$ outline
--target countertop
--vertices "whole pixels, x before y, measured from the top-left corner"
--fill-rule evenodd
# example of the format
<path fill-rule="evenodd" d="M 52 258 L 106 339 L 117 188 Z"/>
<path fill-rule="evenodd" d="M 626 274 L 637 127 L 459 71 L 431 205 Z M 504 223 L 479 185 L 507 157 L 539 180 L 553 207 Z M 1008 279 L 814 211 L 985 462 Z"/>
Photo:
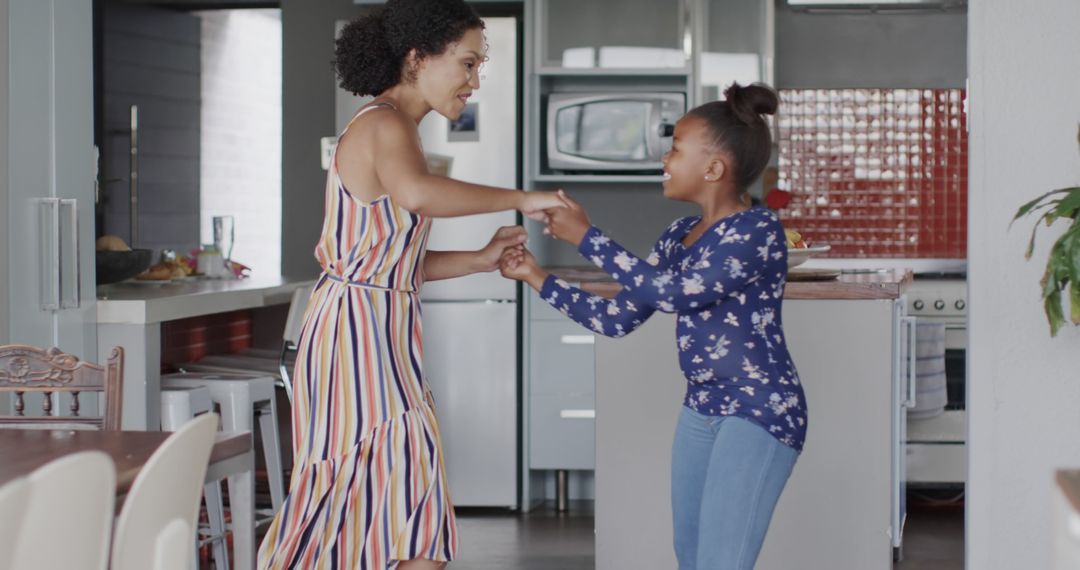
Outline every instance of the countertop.
<path fill-rule="evenodd" d="M 102 324 L 150 324 L 210 314 L 289 303 L 294 290 L 314 281 L 289 279 L 281 276 L 266 276 L 241 279 L 224 280 L 218 279 L 200 279 L 163 284 L 141 284 L 126 282 L 97 287 L 97 323 Z"/>
<path fill-rule="evenodd" d="M 874 299 L 898 299 L 912 279 L 911 270 L 891 269 L 864 272 L 844 272 L 833 278 L 824 280 L 800 280 L 799 271 L 792 271 L 790 279 L 785 288 L 785 299 L 795 300 L 818 299 L 847 300 Z M 584 266 L 573 267 L 550 267 L 545 269 L 570 283 L 576 285 L 589 292 L 606 297 L 614 297 L 622 287 L 598 268 Z"/>

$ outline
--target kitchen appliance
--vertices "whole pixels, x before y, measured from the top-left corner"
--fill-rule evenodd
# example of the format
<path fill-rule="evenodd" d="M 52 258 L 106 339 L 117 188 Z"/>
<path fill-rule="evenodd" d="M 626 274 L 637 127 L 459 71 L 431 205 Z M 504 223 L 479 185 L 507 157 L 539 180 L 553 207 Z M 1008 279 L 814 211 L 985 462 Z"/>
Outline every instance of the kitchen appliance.
<path fill-rule="evenodd" d="M 966 278 L 963 273 L 919 273 L 907 290 L 908 313 L 923 321 L 943 322 L 945 327 L 945 368 L 947 401 L 942 414 L 927 418 L 909 417 L 907 433 L 907 475 L 909 483 L 930 486 L 961 486 L 966 480 L 966 414 L 965 410 L 967 325 Z"/>
<path fill-rule="evenodd" d="M 423 284 L 421 292 L 424 348 L 423 375 L 434 397 L 451 496 L 456 507 L 518 507 L 518 359 L 519 337 L 518 285 L 494 272 Z M 507 188 L 520 188 L 519 165 L 519 48 L 518 19 L 510 17 L 485 18 L 489 60 L 480 68 L 481 89 L 475 90 L 469 100 L 476 112 L 471 141 L 452 135 L 450 121 L 436 113 L 429 113 L 419 126 L 422 143 L 433 173 L 441 171 L 458 180 Z M 476 250 L 486 245 L 498 228 L 519 224 L 516 211 L 434 220 L 428 242 L 428 251 Z M 363 101 L 339 90 L 338 125 L 345 125 Z"/>
<path fill-rule="evenodd" d="M 613 92 L 609 93 L 551 93 L 547 99 L 546 154 L 546 166 L 551 171 L 574 172 L 637 172 L 660 171 L 662 167 L 661 159 L 670 148 L 675 123 L 686 112 L 686 97 L 684 93 L 668 92 Z"/>

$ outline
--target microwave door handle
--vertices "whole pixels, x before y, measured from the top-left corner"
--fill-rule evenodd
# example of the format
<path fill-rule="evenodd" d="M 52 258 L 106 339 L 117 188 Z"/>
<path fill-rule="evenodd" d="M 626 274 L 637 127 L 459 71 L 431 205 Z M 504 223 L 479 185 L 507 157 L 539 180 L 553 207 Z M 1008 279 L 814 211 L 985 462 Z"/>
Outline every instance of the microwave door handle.
<path fill-rule="evenodd" d="M 660 132 L 662 120 L 662 114 L 660 111 L 660 102 L 657 101 L 650 104 L 649 109 L 648 126 L 646 131 L 645 142 L 649 160 L 658 162 L 661 158 Z"/>

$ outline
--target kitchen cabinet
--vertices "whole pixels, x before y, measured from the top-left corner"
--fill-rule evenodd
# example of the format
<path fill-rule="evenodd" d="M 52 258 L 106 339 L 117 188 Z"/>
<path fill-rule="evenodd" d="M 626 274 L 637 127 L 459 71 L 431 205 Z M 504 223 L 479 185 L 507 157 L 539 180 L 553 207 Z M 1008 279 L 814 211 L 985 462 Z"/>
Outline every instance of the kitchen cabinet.
<path fill-rule="evenodd" d="M 693 34 L 698 39 L 694 53 L 694 73 L 698 104 L 723 98 L 723 90 L 735 80 L 744 85 L 755 82 L 763 82 L 774 86 L 773 62 L 774 52 L 774 19 L 775 5 L 773 0 L 698 0 L 698 16 L 693 19 Z"/>
<path fill-rule="evenodd" d="M 95 323 L 94 220 L 96 161 L 93 143 L 92 0 L 7 0 L 0 8 L 5 37 L 4 78 L 6 103 L 2 122 L 6 168 L 5 190 L 0 196 L 7 221 L 1 230 L 6 261 L 0 302 L 5 304 L 7 319 L 2 323 L 7 341 L 45 347 L 56 346 L 69 353 L 94 361 L 98 360 Z"/>
<path fill-rule="evenodd" d="M 530 413 L 530 469 L 561 469 L 590 470 L 594 468 L 594 403 L 595 395 L 594 354 L 593 347 L 595 336 L 552 309 L 533 293 L 533 303 L 538 305 L 530 326 L 529 350 L 530 356 L 529 375 Z"/>

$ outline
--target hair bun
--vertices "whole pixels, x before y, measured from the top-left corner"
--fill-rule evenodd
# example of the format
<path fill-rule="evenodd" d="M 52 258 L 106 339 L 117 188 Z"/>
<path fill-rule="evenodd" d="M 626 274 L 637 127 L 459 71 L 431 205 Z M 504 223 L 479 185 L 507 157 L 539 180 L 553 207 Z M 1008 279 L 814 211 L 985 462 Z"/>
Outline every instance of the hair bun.
<path fill-rule="evenodd" d="M 778 111 L 779 99 L 775 91 L 765 84 L 757 83 L 747 86 L 742 86 L 733 82 L 724 92 L 726 99 L 736 116 L 743 122 L 747 124 L 753 124 L 759 121 L 763 121 L 762 115 L 773 115 Z"/>

